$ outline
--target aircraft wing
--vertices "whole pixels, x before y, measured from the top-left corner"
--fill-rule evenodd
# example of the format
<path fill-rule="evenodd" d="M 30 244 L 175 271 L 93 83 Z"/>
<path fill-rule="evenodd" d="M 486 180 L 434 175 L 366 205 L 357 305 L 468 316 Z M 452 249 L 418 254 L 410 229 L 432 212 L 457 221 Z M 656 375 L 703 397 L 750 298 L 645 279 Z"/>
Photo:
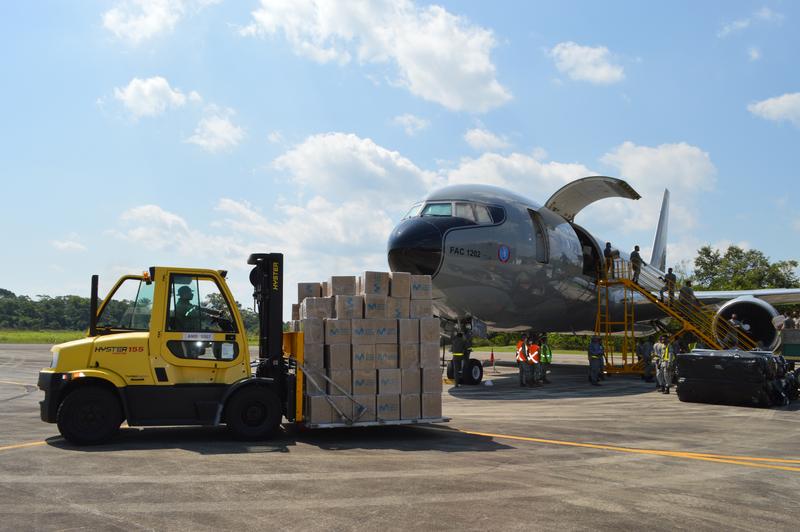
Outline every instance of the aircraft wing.
<path fill-rule="evenodd" d="M 755 297 L 773 305 L 778 304 L 795 304 L 800 303 L 800 288 L 785 289 L 783 288 L 775 289 L 741 290 L 705 291 L 699 291 L 695 292 L 695 297 L 702 302 L 711 304 L 715 303 L 722 302 L 744 296 L 750 296 Z"/>

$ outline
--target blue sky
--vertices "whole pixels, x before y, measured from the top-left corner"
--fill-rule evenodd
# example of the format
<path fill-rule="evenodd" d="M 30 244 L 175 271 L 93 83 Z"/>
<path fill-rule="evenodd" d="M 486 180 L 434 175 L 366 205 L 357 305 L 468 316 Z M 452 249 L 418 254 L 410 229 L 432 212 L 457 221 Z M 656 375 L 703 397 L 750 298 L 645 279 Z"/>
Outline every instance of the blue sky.
<path fill-rule="evenodd" d="M 576 221 L 625 250 L 638 243 L 649 253 L 664 186 L 673 191 L 668 263 L 692 259 L 699 245 L 735 243 L 762 250 L 774 259 L 798 258 L 800 131 L 799 4 L 792 2 L 409 2 L 141 0 L 98 2 L 4 2 L 0 7 L 0 63 L 3 72 L 0 171 L 3 184 L 1 286 L 22 294 L 87 294 L 89 274 L 101 273 L 101 289 L 118 276 L 156 264 L 227 268 L 238 299 L 248 301 L 246 255 L 253 251 L 285 251 L 288 284 L 386 267 L 385 238 L 405 208 L 432 188 L 448 183 L 480 182 L 507 186 L 541 203 L 568 180 L 597 173 L 625 178 L 644 196 L 637 202 L 606 200 L 586 209 Z"/>

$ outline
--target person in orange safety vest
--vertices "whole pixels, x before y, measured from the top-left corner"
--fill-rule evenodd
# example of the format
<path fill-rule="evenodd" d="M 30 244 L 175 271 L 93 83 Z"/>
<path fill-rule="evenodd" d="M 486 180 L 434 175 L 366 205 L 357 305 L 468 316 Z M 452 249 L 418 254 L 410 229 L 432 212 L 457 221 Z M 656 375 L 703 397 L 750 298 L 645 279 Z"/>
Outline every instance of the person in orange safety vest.
<path fill-rule="evenodd" d="M 531 377 L 529 385 L 536 386 L 540 385 L 542 382 L 542 369 L 540 347 L 533 336 L 528 339 L 528 348 L 527 350 L 529 369 L 531 373 Z"/>
<path fill-rule="evenodd" d="M 527 364 L 527 334 L 522 334 L 521 338 L 517 343 L 516 356 L 516 360 L 519 371 L 519 384 L 522 388 L 527 384 L 526 380 L 527 372 L 526 368 Z"/>

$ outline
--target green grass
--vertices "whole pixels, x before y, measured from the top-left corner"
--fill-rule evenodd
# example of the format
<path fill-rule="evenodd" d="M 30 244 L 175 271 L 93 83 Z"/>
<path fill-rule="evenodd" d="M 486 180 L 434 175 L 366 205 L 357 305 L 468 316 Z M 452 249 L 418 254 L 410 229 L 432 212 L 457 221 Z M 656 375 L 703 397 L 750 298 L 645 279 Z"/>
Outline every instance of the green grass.
<path fill-rule="evenodd" d="M 28 344 L 56 344 L 78 339 L 85 337 L 86 331 L 56 330 L 37 331 L 23 330 L 0 330 L 0 343 L 7 344 L 11 343 Z"/>

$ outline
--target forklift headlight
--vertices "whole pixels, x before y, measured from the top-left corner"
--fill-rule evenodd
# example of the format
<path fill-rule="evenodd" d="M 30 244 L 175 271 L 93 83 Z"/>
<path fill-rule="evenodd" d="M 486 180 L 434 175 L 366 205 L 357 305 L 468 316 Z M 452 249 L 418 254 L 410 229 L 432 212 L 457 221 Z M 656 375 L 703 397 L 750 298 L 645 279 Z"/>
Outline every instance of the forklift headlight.
<path fill-rule="evenodd" d="M 56 368 L 58 364 L 60 351 L 54 351 L 52 357 L 51 364 L 50 368 Z"/>

